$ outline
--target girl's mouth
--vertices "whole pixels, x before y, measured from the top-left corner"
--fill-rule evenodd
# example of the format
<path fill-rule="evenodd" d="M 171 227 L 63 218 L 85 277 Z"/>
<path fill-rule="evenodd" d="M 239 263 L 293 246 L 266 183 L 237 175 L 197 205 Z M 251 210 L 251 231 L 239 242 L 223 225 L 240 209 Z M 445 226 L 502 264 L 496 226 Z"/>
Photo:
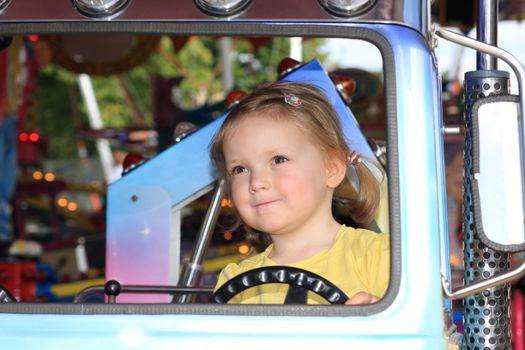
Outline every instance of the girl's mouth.
<path fill-rule="evenodd" d="M 276 200 L 268 200 L 259 202 L 252 205 L 255 208 L 263 208 L 279 201 L 278 199 Z"/>

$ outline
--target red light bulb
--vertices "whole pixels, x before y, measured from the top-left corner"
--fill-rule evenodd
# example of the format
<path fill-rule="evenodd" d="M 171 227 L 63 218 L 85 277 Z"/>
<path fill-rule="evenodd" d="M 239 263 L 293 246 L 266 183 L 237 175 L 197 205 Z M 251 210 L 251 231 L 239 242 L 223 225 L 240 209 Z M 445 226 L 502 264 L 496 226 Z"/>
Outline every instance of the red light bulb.
<path fill-rule="evenodd" d="M 39 140 L 39 136 L 38 133 L 34 132 L 33 132 L 29 134 L 29 140 L 33 142 L 37 142 Z"/>
<path fill-rule="evenodd" d="M 298 61 L 289 57 L 285 57 L 287 58 L 283 58 L 279 64 L 277 69 L 279 76 L 281 76 L 288 73 L 293 70 L 297 68 L 302 64 Z"/>
<path fill-rule="evenodd" d="M 225 109 L 230 109 L 235 104 L 239 102 L 246 94 L 246 93 L 240 90 L 232 90 L 227 96 L 225 102 Z"/>
<path fill-rule="evenodd" d="M 332 73 L 330 76 L 336 88 L 346 101 L 349 103 L 356 90 L 356 83 L 354 79 L 348 76 L 340 75 Z"/>
<path fill-rule="evenodd" d="M 28 134 L 24 132 L 23 132 L 19 134 L 19 140 L 23 142 L 27 141 L 28 139 Z"/>
<path fill-rule="evenodd" d="M 141 155 L 137 153 L 131 153 L 127 154 L 123 161 L 123 170 L 122 175 L 124 175 L 128 173 L 135 168 L 145 162 L 146 159 Z"/>

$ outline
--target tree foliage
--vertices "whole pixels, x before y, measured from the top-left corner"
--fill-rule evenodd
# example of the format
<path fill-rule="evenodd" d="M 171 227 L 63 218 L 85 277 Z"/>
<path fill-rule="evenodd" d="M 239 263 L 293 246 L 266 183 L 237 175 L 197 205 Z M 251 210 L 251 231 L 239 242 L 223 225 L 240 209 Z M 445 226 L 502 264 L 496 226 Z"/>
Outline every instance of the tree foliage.
<path fill-rule="evenodd" d="M 142 119 L 146 127 L 154 127 L 153 123 L 151 93 L 151 80 L 154 75 L 169 77 L 180 76 L 184 78 L 180 84 L 181 106 L 188 111 L 197 109 L 207 104 L 214 104 L 224 99 L 227 93 L 223 88 L 220 40 L 216 37 L 188 37 L 181 49 L 173 38 L 163 37 L 157 49 L 145 63 L 117 76 L 92 76 L 91 79 L 104 125 L 109 128 L 137 127 L 137 123 L 133 110 L 125 99 L 124 88 L 133 102 L 134 107 Z M 47 158 L 76 156 L 75 140 L 78 129 L 89 125 L 85 107 L 77 83 L 77 75 L 55 65 L 50 64 L 42 68 L 39 75 L 38 92 L 39 120 L 40 130 L 49 139 Z M 230 52 L 235 88 L 248 92 L 260 83 L 277 80 L 277 67 L 282 58 L 287 57 L 290 49 L 288 38 L 276 38 L 258 41 L 247 38 L 232 38 L 232 48 Z M 322 43 L 322 39 L 311 39 L 304 41 L 303 56 L 305 61 L 315 58 L 323 59 L 318 49 Z"/>

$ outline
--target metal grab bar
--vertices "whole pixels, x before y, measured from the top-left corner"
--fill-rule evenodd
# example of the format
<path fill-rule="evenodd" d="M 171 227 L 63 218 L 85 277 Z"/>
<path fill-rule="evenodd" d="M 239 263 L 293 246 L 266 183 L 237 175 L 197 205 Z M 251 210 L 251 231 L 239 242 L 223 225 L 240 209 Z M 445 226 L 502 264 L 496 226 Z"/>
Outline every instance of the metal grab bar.
<path fill-rule="evenodd" d="M 432 29 L 432 33 L 444 39 L 469 48 L 486 53 L 503 60 L 511 67 L 516 75 L 519 89 L 520 107 L 520 117 L 522 122 L 525 114 L 525 95 L 523 89 L 523 85 L 525 81 L 525 71 L 519 60 L 511 54 L 505 50 L 476 40 L 464 35 L 459 34 L 452 31 L 441 28 L 438 24 L 433 24 Z M 525 133 L 525 125 L 521 124 L 520 135 Z M 523 159 L 523 152 L 522 154 L 522 161 Z M 524 170 L 522 166 L 522 171 Z"/>
<path fill-rule="evenodd" d="M 525 113 L 525 96 L 523 86 L 525 79 L 525 71 L 518 59 L 508 52 L 498 47 L 493 46 L 468 37 L 448 30 L 443 29 L 435 23 L 432 27 L 432 33 L 447 40 L 472 49 L 483 52 L 503 60 L 512 68 L 517 78 L 519 90 L 520 111 L 519 120 L 520 126 L 519 130 L 520 144 L 520 165 L 522 174 L 525 174 L 525 125 L 524 121 Z M 462 298 L 505 283 L 514 281 L 525 274 L 525 261 L 516 268 L 507 272 L 497 275 L 485 280 L 477 281 L 459 288 L 455 291 L 451 291 L 451 285 L 444 275 L 442 277 L 442 285 L 444 293 L 446 297 L 453 300 Z M 522 176 L 522 188 L 525 188 L 525 178 Z M 525 195 L 522 199 L 525 201 Z M 523 208 L 525 209 L 525 202 Z"/>
<path fill-rule="evenodd" d="M 207 247 L 208 247 L 212 237 L 221 209 L 221 203 L 226 191 L 226 187 L 225 178 L 220 178 L 215 186 L 215 190 L 211 196 L 210 203 L 198 235 L 190 260 L 184 264 L 179 283 L 182 286 L 192 286 L 198 282 L 202 273 L 202 265 Z M 188 303 L 191 301 L 189 295 L 183 294 L 179 294 L 177 298 L 173 298 L 172 302 L 179 303 Z"/>
<path fill-rule="evenodd" d="M 167 286 L 145 285 L 120 285 L 119 294 L 124 293 L 163 294 L 173 294 L 188 293 L 193 294 L 198 293 L 209 294 L 213 294 L 213 287 L 201 286 Z M 88 298 L 95 295 L 104 294 L 107 286 L 107 285 L 98 285 L 87 287 L 75 296 L 73 303 L 83 303 Z"/>
<path fill-rule="evenodd" d="M 488 288 L 494 287 L 509 282 L 511 282 L 519 278 L 525 274 L 525 261 L 516 268 L 507 272 L 494 276 L 488 279 L 475 282 L 459 288 L 455 291 L 450 290 L 451 287 L 449 282 L 444 275 L 441 277 L 443 290 L 446 297 L 452 300 L 461 299 L 465 297 L 482 291 Z"/>

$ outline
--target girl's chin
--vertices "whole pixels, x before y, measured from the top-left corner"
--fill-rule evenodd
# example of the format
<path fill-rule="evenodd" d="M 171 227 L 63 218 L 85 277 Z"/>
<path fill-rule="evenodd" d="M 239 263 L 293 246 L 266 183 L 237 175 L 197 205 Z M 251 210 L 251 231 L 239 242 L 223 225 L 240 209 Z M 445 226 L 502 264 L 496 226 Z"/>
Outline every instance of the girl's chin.
<path fill-rule="evenodd" d="M 278 235 L 282 234 L 287 231 L 286 230 L 287 225 L 283 224 L 263 224 L 265 225 L 261 225 L 249 226 L 254 228 L 259 231 L 267 233 L 271 235 Z"/>

